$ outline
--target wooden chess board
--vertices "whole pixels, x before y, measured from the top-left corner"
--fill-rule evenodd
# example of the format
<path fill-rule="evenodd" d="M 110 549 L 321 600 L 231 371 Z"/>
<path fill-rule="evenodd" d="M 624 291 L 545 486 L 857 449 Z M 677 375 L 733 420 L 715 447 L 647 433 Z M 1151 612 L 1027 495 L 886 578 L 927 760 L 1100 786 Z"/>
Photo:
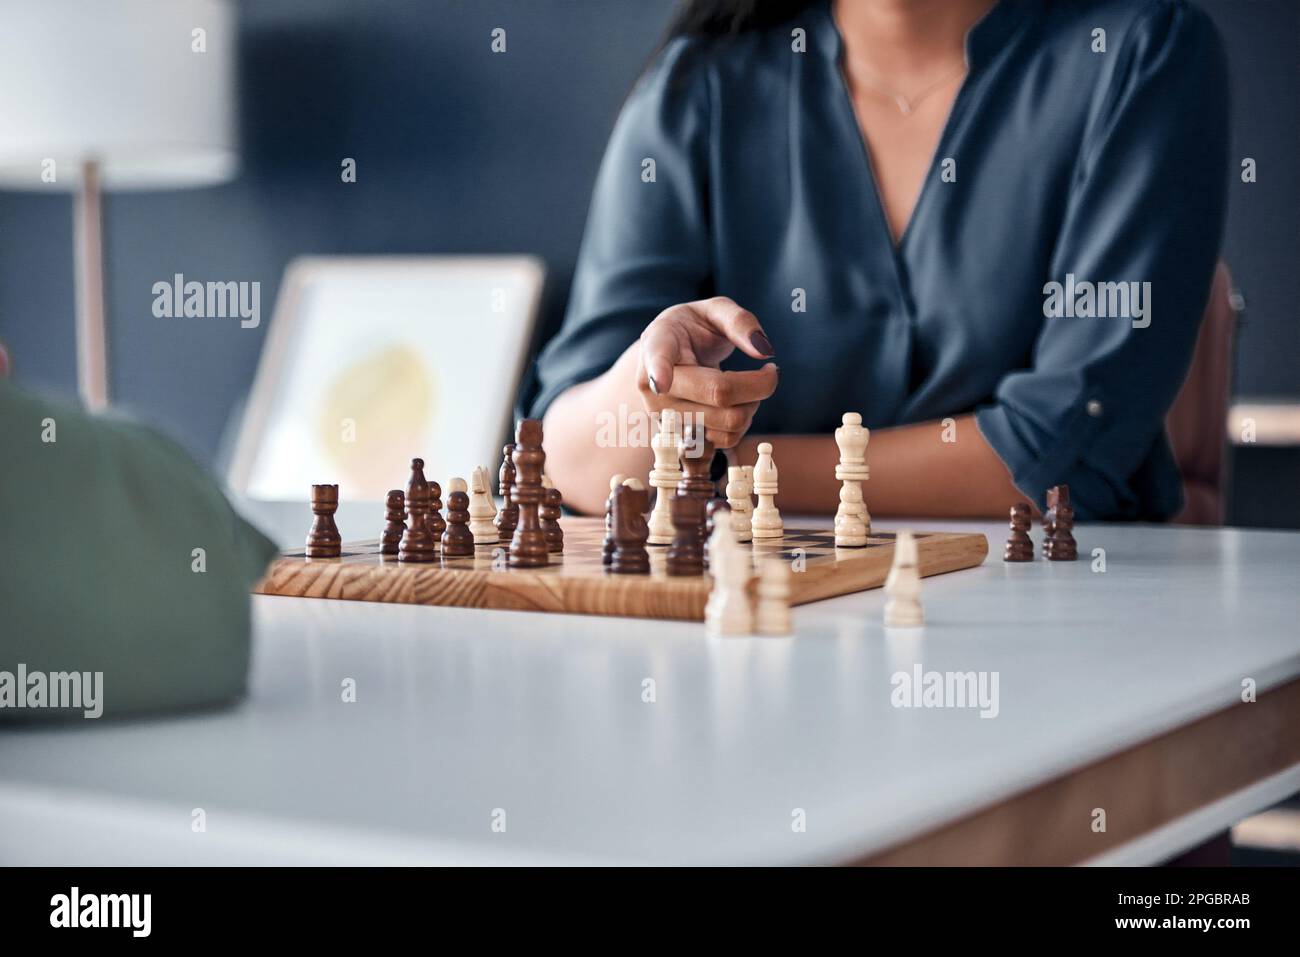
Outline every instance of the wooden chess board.
<path fill-rule="evenodd" d="M 603 519 L 568 516 L 562 523 L 565 534 L 565 552 L 550 554 L 551 565 L 541 568 L 509 568 L 496 545 L 479 546 L 474 557 L 442 558 L 427 564 L 399 563 L 394 556 L 381 555 L 379 540 L 344 544 L 341 558 L 308 559 L 300 549 L 277 559 L 253 591 L 269 595 L 431 605 L 692 620 L 702 620 L 711 581 L 707 576 L 673 577 L 665 572 L 666 546 L 649 546 L 651 570 L 649 575 L 612 574 L 602 563 Z M 794 605 L 878 587 L 884 583 L 893 560 L 893 532 L 873 531 L 865 548 L 835 548 L 832 530 L 787 527 L 784 538 L 742 545 L 756 556 L 773 555 L 798 564 L 790 577 Z M 929 576 L 980 565 L 988 553 L 987 539 L 981 534 L 925 532 L 916 534 L 921 576 Z"/>

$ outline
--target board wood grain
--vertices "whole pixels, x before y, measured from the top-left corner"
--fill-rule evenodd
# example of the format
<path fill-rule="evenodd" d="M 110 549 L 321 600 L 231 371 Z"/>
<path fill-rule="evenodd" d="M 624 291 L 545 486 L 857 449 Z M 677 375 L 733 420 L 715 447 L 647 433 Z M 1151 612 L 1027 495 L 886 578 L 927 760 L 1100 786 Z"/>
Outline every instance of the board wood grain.
<path fill-rule="evenodd" d="M 258 594 L 428 605 L 625 616 L 681 620 L 702 620 L 711 580 L 706 577 L 672 577 L 665 572 L 665 548 L 652 546 L 650 575 L 614 575 L 601 564 L 602 519 L 571 517 L 564 519 L 565 552 L 551 555 L 551 564 L 541 568 L 503 568 L 496 546 L 479 546 L 473 558 L 441 558 L 431 564 L 404 564 L 379 553 L 379 540 L 344 544 L 340 558 L 310 559 L 299 550 L 278 558 L 254 589 Z M 791 577 L 793 605 L 879 587 L 888 575 L 894 552 L 892 533 L 877 532 L 865 548 L 835 548 L 831 530 L 789 528 L 782 539 L 744 544 L 755 555 L 777 555 L 797 564 Z M 928 532 L 917 534 L 920 573 L 925 577 L 976 566 L 984 561 L 989 547 L 983 534 Z"/>

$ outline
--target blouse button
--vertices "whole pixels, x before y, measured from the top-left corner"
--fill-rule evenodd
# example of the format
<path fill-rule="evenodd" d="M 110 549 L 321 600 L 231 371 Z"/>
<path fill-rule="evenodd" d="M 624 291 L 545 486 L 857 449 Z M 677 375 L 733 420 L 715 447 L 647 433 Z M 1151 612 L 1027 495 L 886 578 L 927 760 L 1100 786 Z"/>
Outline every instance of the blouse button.
<path fill-rule="evenodd" d="M 1091 398 L 1087 403 L 1085 408 L 1088 415 L 1095 418 L 1100 417 L 1103 412 L 1103 407 L 1100 401 Z"/>

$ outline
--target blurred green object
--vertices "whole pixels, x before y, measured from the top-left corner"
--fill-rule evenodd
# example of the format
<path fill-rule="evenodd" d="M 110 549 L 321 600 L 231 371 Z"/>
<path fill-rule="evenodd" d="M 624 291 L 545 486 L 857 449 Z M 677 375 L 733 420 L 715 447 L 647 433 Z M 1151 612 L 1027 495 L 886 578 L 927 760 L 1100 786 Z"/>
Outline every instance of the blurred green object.
<path fill-rule="evenodd" d="M 20 664 L 27 675 L 63 672 L 102 673 L 102 715 L 206 706 L 230 701 L 245 690 L 250 652 L 250 589 L 276 551 L 273 543 L 236 514 L 216 483 L 178 446 L 144 426 L 31 396 L 0 380 L 0 645 L 0 719 L 82 716 L 82 709 L 15 708 L 13 696 Z"/>

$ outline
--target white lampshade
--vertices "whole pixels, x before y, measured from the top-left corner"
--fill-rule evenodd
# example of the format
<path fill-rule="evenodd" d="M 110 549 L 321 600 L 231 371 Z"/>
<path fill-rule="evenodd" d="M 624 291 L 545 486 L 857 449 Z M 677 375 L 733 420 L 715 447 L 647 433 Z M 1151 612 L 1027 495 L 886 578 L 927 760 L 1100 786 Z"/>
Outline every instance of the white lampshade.
<path fill-rule="evenodd" d="M 96 161 L 104 189 L 158 189 L 208 185 L 231 179 L 237 167 L 233 91 L 234 10 L 225 0 L 0 0 L 0 189 L 77 189 L 83 162 Z M 55 160 L 55 183 L 41 179 L 50 159 Z M 205 52 L 195 51 L 201 29 Z"/>

